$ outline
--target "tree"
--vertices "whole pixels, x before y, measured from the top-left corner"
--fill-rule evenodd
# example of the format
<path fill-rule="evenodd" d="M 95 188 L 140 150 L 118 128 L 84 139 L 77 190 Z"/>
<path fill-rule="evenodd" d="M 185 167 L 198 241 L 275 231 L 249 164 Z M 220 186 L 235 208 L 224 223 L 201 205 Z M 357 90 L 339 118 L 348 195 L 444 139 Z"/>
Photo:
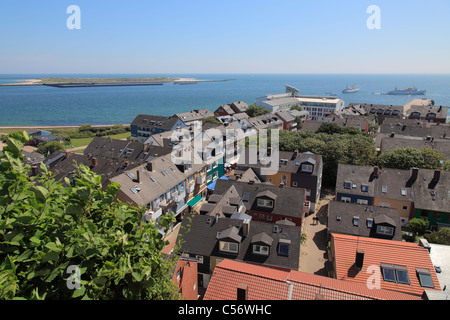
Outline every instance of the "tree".
<path fill-rule="evenodd" d="M 266 108 L 260 107 L 254 104 L 253 104 L 249 106 L 245 112 L 246 112 L 249 117 L 254 117 L 262 115 L 270 112 L 272 111 Z"/>
<path fill-rule="evenodd" d="M 171 273 L 175 262 L 164 258 L 160 250 L 167 244 L 154 224 L 142 222 L 143 209 L 129 206 L 115 199 L 120 186 L 112 182 L 104 189 L 101 183 L 101 177 L 96 175 L 85 166 L 77 166 L 75 185 L 64 188 L 61 182 L 55 181 L 45 165 L 41 165 L 42 176 L 28 178 L 29 165 L 24 164 L 21 151 L 29 136 L 25 133 L 10 133 L 0 165 L 0 299 L 172 299 L 179 298 L 175 285 L 171 280 Z M 158 226 L 166 229 L 174 219 L 172 215 L 164 216 Z"/>
<path fill-rule="evenodd" d="M 210 117 L 208 117 L 202 120 L 203 124 L 210 123 L 217 124 L 221 124 L 221 122 L 220 121 L 215 118 L 217 117 L 212 116 Z"/>
<path fill-rule="evenodd" d="M 36 153 L 37 152 L 44 155 L 50 154 L 57 150 L 62 151 L 66 150 L 65 149 L 64 145 L 59 142 L 55 141 L 51 141 L 53 142 L 46 142 L 39 144 L 38 148 L 36 149 Z"/>
<path fill-rule="evenodd" d="M 445 156 L 430 148 L 425 148 L 421 150 L 421 151 L 423 162 L 422 168 L 431 169 L 436 169 L 441 167 L 442 166 L 441 161 L 445 161 Z"/>
<path fill-rule="evenodd" d="M 299 105 L 297 104 L 293 106 L 289 109 L 292 110 L 302 111 L 302 107 Z"/>
<path fill-rule="evenodd" d="M 427 241 L 431 243 L 450 245 L 450 228 L 446 227 L 444 228 L 439 229 L 441 230 L 431 232 L 430 234 L 425 234 L 424 236 Z"/>
<path fill-rule="evenodd" d="M 414 219 L 409 220 L 407 227 L 409 229 L 413 232 L 415 236 L 419 235 L 423 235 L 427 229 L 429 224 L 429 221 L 424 219 L 416 218 L 412 218 Z"/>
<path fill-rule="evenodd" d="M 442 163 L 445 159 L 445 156 L 441 154 L 430 148 L 425 148 L 421 150 L 415 148 L 409 147 L 403 148 L 397 148 L 386 152 L 380 155 L 378 159 L 379 165 L 382 166 L 399 169 L 408 170 L 413 167 L 423 168 L 430 169 L 438 169 L 443 167 Z"/>
<path fill-rule="evenodd" d="M 417 149 L 409 147 L 404 148 L 398 148 L 391 151 L 386 152 L 382 154 L 378 157 L 378 162 L 381 167 L 385 167 L 399 169 L 408 170 L 413 167 L 422 167 L 424 162 L 423 161 L 421 151 Z"/>

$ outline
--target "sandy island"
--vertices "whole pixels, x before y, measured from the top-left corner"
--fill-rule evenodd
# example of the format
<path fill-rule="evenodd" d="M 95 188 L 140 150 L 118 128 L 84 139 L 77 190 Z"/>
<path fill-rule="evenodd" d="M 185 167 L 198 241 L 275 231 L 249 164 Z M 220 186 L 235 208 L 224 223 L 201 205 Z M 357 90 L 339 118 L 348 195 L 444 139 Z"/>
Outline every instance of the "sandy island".
<path fill-rule="evenodd" d="M 38 85 L 42 85 L 42 79 L 22 79 L 24 80 L 19 80 L 18 82 L 2 84 L 0 85 L 4 86 L 29 86 Z"/>

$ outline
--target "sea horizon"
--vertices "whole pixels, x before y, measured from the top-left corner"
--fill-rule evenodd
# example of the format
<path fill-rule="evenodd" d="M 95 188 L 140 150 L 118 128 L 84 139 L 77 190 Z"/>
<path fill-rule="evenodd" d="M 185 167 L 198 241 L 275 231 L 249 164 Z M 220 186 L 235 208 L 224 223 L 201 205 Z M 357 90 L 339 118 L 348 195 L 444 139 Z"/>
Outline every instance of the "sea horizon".
<path fill-rule="evenodd" d="M 303 95 L 336 96 L 344 100 L 346 106 L 350 103 L 360 103 L 398 105 L 403 105 L 416 98 L 425 98 L 434 100 L 436 105 L 450 106 L 450 74 L 350 74 L 332 73 L 328 74 L 268 73 L 189 73 L 181 74 L 166 73 L 140 74 L 110 73 L 106 74 L 98 73 L 57 74 L 53 73 L 39 74 L 0 74 L 0 84 L 4 84 L 11 80 L 22 80 L 49 77 L 155 77 L 159 76 L 219 80 L 231 79 L 234 81 L 218 82 L 207 82 L 181 86 L 169 83 L 159 86 L 137 86 L 106 88 L 54 88 L 43 86 L 0 86 L 0 127 L 33 126 L 75 126 L 83 124 L 100 125 L 107 125 L 131 123 L 138 114 L 150 114 L 167 116 L 196 109 L 208 109 L 214 112 L 219 106 L 238 101 L 245 101 L 249 105 L 255 103 L 256 98 L 269 94 L 285 93 L 285 85 L 296 87 Z M 397 88 L 408 88 L 413 86 L 427 91 L 425 95 L 417 96 L 391 96 L 384 93 Z M 350 85 L 357 85 L 361 89 L 357 93 L 343 94 L 341 90 Z"/>

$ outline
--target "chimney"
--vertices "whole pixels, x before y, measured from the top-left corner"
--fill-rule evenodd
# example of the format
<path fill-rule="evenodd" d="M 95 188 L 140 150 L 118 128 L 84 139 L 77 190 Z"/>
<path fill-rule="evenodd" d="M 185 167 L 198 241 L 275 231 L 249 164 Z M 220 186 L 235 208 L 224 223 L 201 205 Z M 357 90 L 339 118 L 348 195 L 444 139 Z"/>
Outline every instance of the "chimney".
<path fill-rule="evenodd" d="M 374 177 L 377 178 L 378 178 L 379 172 L 379 167 L 377 166 L 375 166 L 373 172 Z"/>
<path fill-rule="evenodd" d="M 248 285 L 243 283 L 239 283 L 237 287 L 237 299 L 235 300 L 247 300 L 248 298 Z"/>
<path fill-rule="evenodd" d="M 153 166 L 151 162 L 148 162 L 146 166 L 146 169 L 151 172 L 153 172 Z"/>
<path fill-rule="evenodd" d="M 71 153 L 72 152 L 66 151 L 65 153 L 67 158 L 68 157 L 69 157 Z"/>
<path fill-rule="evenodd" d="M 141 183 L 140 178 L 140 172 L 138 169 L 136 172 L 136 177 L 137 183 Z"/>
<path fill-rule="evenodd" d="M 251 220 L 249 218 L 248 220 L 244 220 L 241 226 L 242 231 L 242 235 L 245 237 L 249 235 L 250 223 Z"/>
<path fill-rule="evenodd" d="M 33 165 L 31 168 L 31 176 L 39 176 L 40 174 L 40 166 L 36 165 Z"/>
<path fill-rule="evenodd" d="M 91 161 L 92 162 L 92 166 L 96 166 L 98 163 L 98 159 L 95 157 L 93 157 Z"/>
<path fill-rule="evenodd" d="M 358 270 L 363 270 L 364 252 L 363 250 L 358 249 L 356 252 L 355 268 Z"/>
<path fill-rule="evenodd" d="M 295 150 L 293 154 L 292 159 L 295 159 L 298 155 L 298 150 Z"/>
<path fill-rule="evenodd" d="M 435 170 L 434 173 L 433 180 L 431 180 L 437 182 L 435 183 L 439 182 L 440 178 L 441 172 L 440 170 Z"/>

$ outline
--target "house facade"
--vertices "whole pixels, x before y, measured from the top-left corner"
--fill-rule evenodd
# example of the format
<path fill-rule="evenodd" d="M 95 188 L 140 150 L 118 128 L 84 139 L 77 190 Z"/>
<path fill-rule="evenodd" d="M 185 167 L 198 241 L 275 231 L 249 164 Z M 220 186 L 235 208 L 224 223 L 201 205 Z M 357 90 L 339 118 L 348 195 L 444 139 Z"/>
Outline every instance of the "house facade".
<path fill-rule="evenodd" d="M 171 117 L 158 116 L 152 115 L 147 115 L 139 114 L 133 121 L 130 126 L 131 132 L 131 136 L 141 142 L 143 142 L 152 135 L 168 131 L 172 131 L 177 129 L 186 127 L 186 124 L 182 120 L 175 116 Z"/>

